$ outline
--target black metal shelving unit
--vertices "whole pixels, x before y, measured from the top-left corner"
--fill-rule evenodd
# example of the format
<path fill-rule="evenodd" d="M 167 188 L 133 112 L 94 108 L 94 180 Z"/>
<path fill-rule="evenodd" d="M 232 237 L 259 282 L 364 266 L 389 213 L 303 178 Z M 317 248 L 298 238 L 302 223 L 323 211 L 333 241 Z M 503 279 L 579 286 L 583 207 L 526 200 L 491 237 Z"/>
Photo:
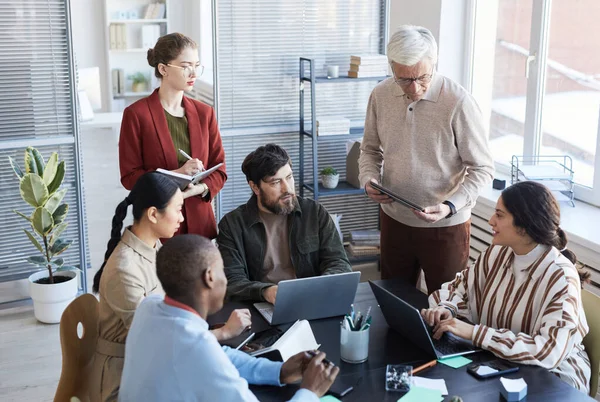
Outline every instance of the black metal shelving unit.
<path fill-rule="evenodd" d="M 381 81 L 387 78 L 386 76 L 361 78 L 351 78 L 347 76 L 341 76 L 337 78 L 317 77 L 315 74 L 315 63 L 313 59 L 300 57 L 299 68 L 299 78 L 300 82 L 299 99 L 300 103 L 299 112 L 299 138 L 300 144 L 299 155 L 299 182 L 300 196 L 304 196 L 304 190 L 308 190 L 313 194 L 313 198 L 318 201 L 319 197 L 341 195 L 355 195 L 364 193 L 363 189 L 357 188 L 344 181 L 340 181 L 338 185 L 335 189 L 326 189 L 319 183 L 318 178 L 319 173 L 318 164 L 318 142 L 327 140 L 332 137 L 318 137 L 316 131 L 316 84 L 352 82 Z M 312 178 L 307 182 L 305 179 L 305 161 L 304 157 L 305 137 L 311 141 L 312 153 Z M 310 85 L 311 130 L 306 129 L 305 124 L 305 110 L 304 106 L 305 96 L 305 85 Z M 364 128 L 351 128 L 350 134 L 344 137 L 349 139 L 362 137 L 364 133 Z M 304 74 L 307 69 L 309 73 L 308 77 Z"/>

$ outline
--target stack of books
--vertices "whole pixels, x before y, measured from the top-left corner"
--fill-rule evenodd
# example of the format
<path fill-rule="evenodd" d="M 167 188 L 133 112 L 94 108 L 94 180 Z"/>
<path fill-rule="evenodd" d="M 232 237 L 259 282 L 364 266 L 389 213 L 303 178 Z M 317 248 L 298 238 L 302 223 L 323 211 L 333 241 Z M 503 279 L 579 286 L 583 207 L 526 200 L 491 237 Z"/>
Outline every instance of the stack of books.
<path fill-rule="evenodd" d="M 388 60 L 386 55 L 374 54 L 376 55 L 369 55 L 351 56 L 350 61 L 350 65 L 348 73 L 348 77 L 352 78 L 375 77 L 382 77 L 388 75 Z"/>
<path fill-rule="evenodd" d="M 349 134 L 350 130 L 350 120 L 346 118 L 342 117 L 331 117 L 327 118 L 317 119 L 317 136 L 334 135 L 342 135 Z"/>
<path fill-rule="evenodd" d="M 350 240 L 347 250 L 351 256 L 355 257 L 366 256 L 375 256 L 380 254 L 380 230 L 357 230 L 350 232 L 349 240 Z"/>

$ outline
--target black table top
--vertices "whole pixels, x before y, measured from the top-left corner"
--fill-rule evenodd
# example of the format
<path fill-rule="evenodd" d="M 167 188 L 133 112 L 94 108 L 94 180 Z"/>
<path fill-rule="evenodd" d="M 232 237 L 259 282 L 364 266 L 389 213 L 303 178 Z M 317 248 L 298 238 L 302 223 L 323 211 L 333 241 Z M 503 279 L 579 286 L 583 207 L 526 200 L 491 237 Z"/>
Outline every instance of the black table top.
<path fill-rule="evenodd" d="M 354 386 L 354 390 L 344 397 L 342 401 L 396 401 L 404 394 L 385 390 L 385 372 L 387 364 L 410 364 L 417 366 L 431 360 L 429 356 L 392 329 L 388 327 L 368 283 L 361 283 L 358 288 L 354 303 L 355 309 L 364 312 L 372 305 L 372 324 L 370 328 L 369 356 L 366 362 L 359 364 L 349 364 L 340 360 L 340 317 L 310 321 L 311 327 L 321 350 L 327 354 L 327 358 L 340 367 L 339 380 Z M 461 396 L 464 401 L 505 401 L 500 394 L 500 382 L 499 377 L 483 380 L 479 380 L 468 374 L 465 367 L 455 369 L 439 364 L 418 375 L 429 378 L 444 378 L 450 395 L 443 400 L 448 401 L 454 395 Z M 594 401 L 591 398 L 560 380 L 557 376 L 540 367 L 534 366 L 521 366 L 518 372 L 506 375 L 507 378 L 523 378 L 528 385 L 527 401 Z M 376 282 L 418 308 L 427 306 L 427 297 L 415 288 L 400 281 L 390 280 Z M 249 308 L 252 314 L 252 330 L 256 332 L 269 328 L 268 324 L 250 303 L 227 303 L 221 311 L 208 319 L 210 324 L 225 322 L 232 310 L 239 308 Z M 268 386 L 251 386 L 252 390 L 260 401 L 281 401 L 290 399 L 297 389 L 297 385 L 289 385 L 281 388 Z M 493 360 L 494 356 L 486 351 L 466 356 L 475 362 Z M 286 330 L 291 324 L 278 326 Z"/>

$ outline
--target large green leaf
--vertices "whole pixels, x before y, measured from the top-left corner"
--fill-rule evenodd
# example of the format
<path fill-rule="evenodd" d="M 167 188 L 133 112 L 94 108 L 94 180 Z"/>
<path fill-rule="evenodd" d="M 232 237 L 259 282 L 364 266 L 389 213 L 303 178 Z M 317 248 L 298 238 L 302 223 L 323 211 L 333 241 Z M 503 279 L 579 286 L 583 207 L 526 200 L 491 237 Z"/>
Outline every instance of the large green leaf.
<path fill-rule="evenodd" d="M 62 204 L 54 211 L 53 216 L 54 224 L 57 225 L 64 221 L 68 212 L 68 204 L 64 203 L 65 204 Z"/>
<path fill-rule="evenodd" d="M 64 265 L 60 267 L 55 271 L 79 271 L 83 272 L 81 269 L 75 266 Z"/>
<path fill-rule="evenodd" d="M 12 211 L 16 213 L 16 214 L 24 219 L 25 219 L 29 222 L 31 222 L 31 218 L 16 210 L 14 210 Z"/>
<path fill-rule="evenodd" d="M 62 189 L 58 191 L 57 191 L 49 197 L 44 206 L 52 215 L 56 210 L 63 199 L 67 189 Z"/>
<path fill-rule="evenodd" d="M 39 256 L 32 256 L 27 258 L 27 261 L 35 265 L 44 266 L 46 266 L 48 263 L 45 257 Z"/>
<path fill-rule="evenodd" d="M 37 171 L 38 175 L 43 176 L 43 175 L 45 168 L 45 162 L 43 157 L 37 149 L 32 147 L 27 147 L 31 149 L 31 152 L 37 168 Z"/>
<path fill-rule="evenodd" d="M 9 161 L 12 168 L 18 178 L 21 179 L 24 175 L 25 174 L 21 169 L 17 162 L 13 160 L 13 158 L 9 156 Z"/>
<path fill-rule="evenodd" d="M 36 163 L 33 154 L 31 150 L 31 147 L 27 147 L 24 154 L 24 159 L 26 174 L 32 173 L 37 174 L 38 172 Z"/>
<path fill-rule="evenodd" d="M 58 154 L 55 152 L 53 152 L 50 157 L 45 167 L 43 174 L 43 180 L 48 187 L 52 182 L 57 172 L 58 164 Z"/>
<path fill-rule="evenodd" d="M 64 265 L 64 259 L 62 258 L 59 258 L 55 259 L 51 262 L 53 263 L 59 268 Z"/>
<path fill-rule="evenodd" d="M 54 226 L 54 222 L 51 214 L 46 208 L 42 207 L 37 207 L 33 214 L 32 223 L 33 227 L 40 236 L 47 235 Z"/>
<path fill-rule="evenodd" d="M 33 173 L 28 173 L 21 179 L 20 186 L 20 190 L 21 196 L 27 203 L 35 208 L 42 206 L 47 200 L 49 195 L 47 186 L 44 183 L 41 177 Z"/>
<path fill-rule="evenodd" d="M 52 181 L 48 186 L 48 189 L 51 195 L 53 193 L 61 186 L 65 173 L 65 163 L 66 162 L 62 161 L 58 164 L 57 168 L 56 173 Z"/>
<path fill-rule="evenodd" d="M 34 236 L 34 235 L 27 230 L 25 229 L 22 230 L 27 234 L 27 235 L 30 240 L 37 249 L 43 254 L 45 253 L 44 250 L 39 242 Z"/>
<path fill-rule="evenodd" d="M 63 222 L 56 226 L 52 233 L 52 235 L 50 239 L 49 244 L 51 247 L 55 242 L 56 240 L 60 238 L 60 236 L 68 226 L 68 222 Z"/>
<path fill-rule="evenodd" d="M 58 241 L 57 239 L 51 248 L 50 247 L 50 252 L 54 255 L 58 255 L 63 252 L 71 245 L 73 241 L 71 240 L 58 239 Z"/>

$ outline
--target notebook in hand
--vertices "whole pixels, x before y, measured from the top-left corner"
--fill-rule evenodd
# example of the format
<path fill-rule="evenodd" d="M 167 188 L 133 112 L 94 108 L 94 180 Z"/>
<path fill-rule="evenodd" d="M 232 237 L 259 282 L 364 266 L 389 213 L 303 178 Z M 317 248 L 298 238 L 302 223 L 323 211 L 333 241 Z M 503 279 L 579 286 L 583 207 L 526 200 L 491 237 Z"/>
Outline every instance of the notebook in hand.
<path fill-rule="evenodd" d="M 372 187 L 382 193 L 387 195 L 395 201 L 407 207 L 421 212 L 425 212 L 424 208 L 412 202 L 405 199 L 394 193 L 390 190 L 378 184 L 372 182 L 368 182 Z"/>
<path fill-rule="evenodd" d="M 199 172 L 192 176 L 179 173 L 160 168 L 156 170 L 159 173 L 166 175 L 177 183 L 183 192 L 188 186 L 191 183 L 195 185 L 199 183 L 211 174 L 216 170 L 224 164 L 220 163 L 209 169 Z"/>

